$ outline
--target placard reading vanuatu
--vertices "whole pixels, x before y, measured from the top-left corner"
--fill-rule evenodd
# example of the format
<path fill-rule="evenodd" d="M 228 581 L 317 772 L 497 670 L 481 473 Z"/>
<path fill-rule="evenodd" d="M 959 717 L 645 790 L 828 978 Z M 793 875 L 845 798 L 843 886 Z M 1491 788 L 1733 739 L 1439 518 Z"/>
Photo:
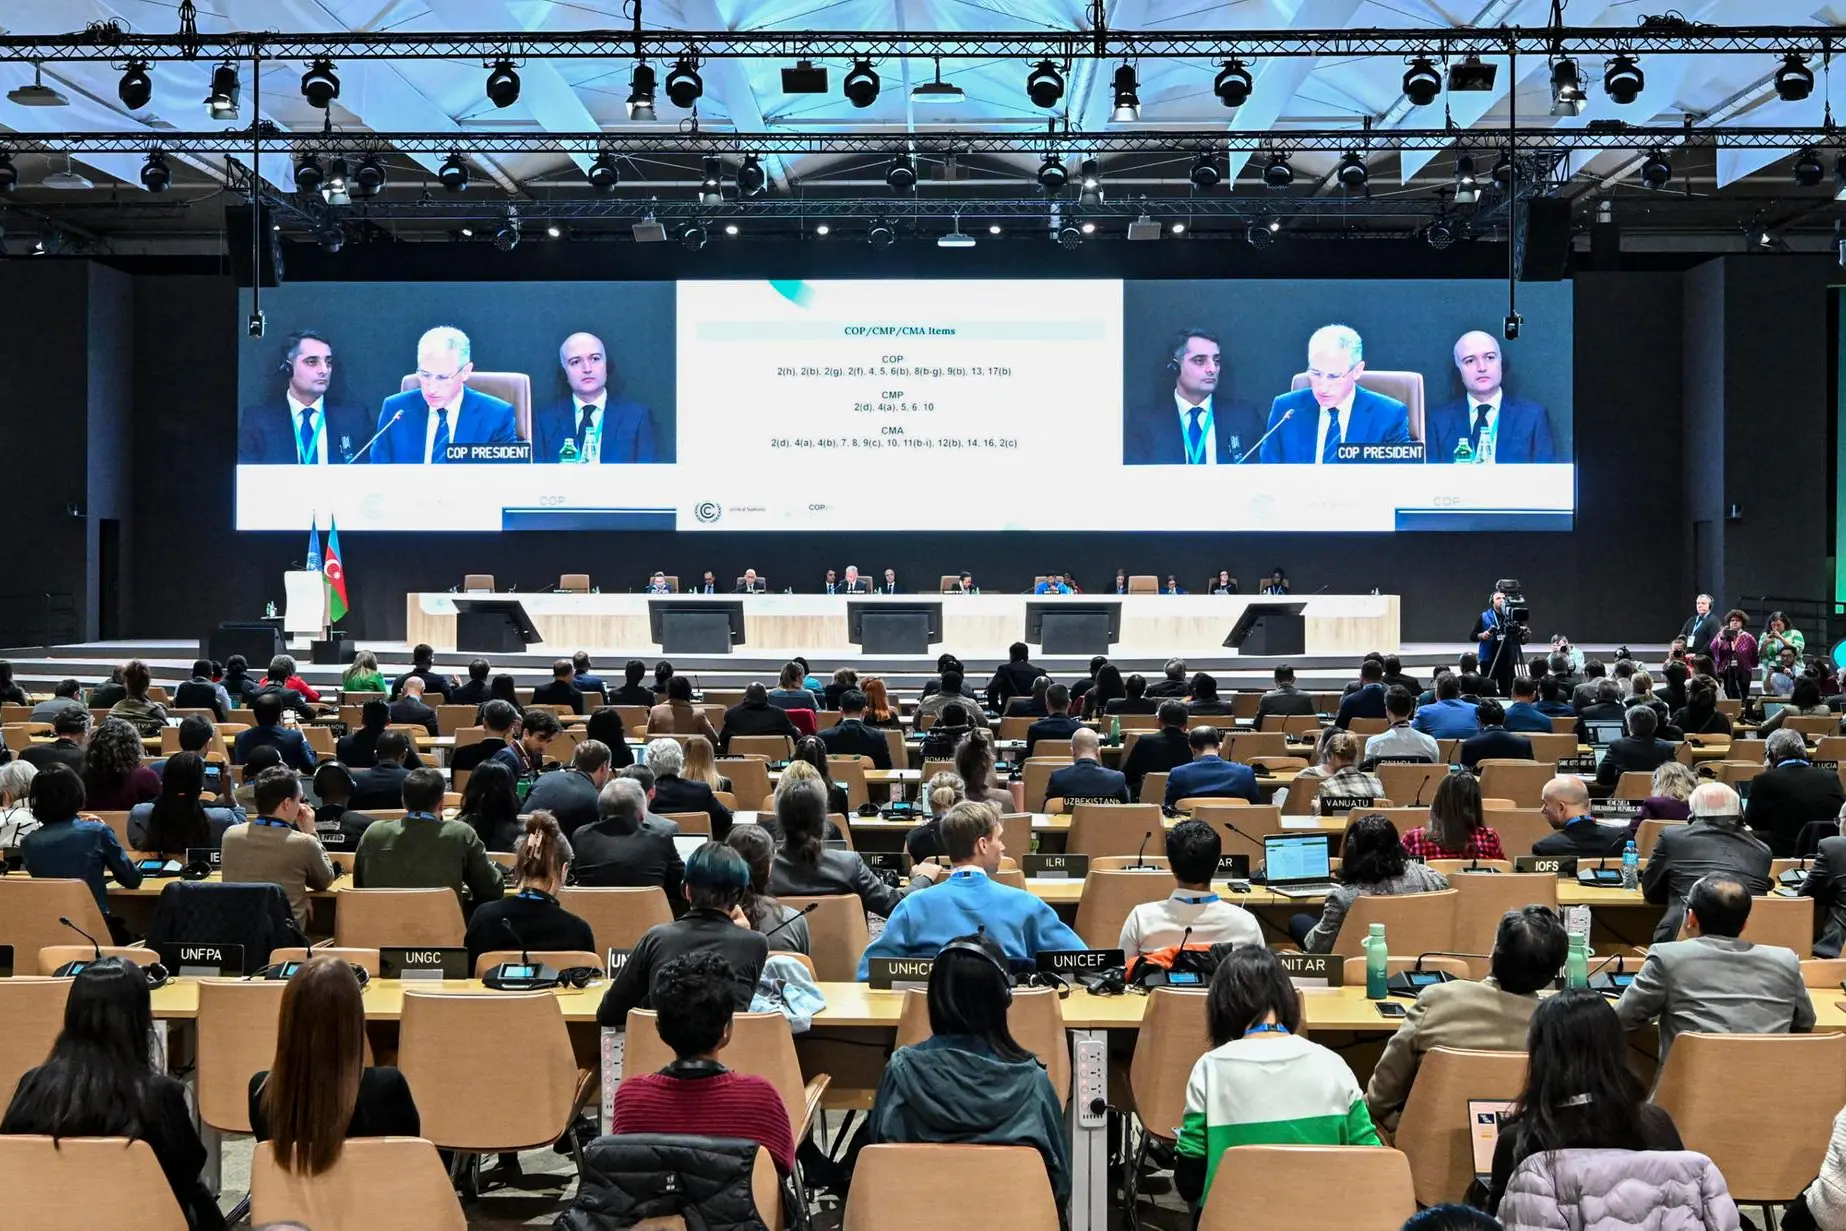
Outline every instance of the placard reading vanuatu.
<path fill-rule="evenodd" d="M 1027 473 L 1071 474 L 1120 455 L 1121 282 L 917 281 L 682 282 L 678 289 L 680 468 L 696 487 L 681 527 L 726 529 L 953 530 L 1043 529 L 1070 525 L 1069 510 L 1048 514 L 1032 499 L 1010 499 Z"/>

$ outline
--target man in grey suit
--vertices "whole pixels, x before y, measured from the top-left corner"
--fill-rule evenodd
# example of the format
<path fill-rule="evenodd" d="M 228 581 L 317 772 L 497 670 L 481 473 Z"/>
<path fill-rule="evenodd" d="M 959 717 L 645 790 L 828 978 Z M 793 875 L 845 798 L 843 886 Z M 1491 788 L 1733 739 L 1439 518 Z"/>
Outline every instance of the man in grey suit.
<path fill-rule="evenodd" d="M 1316 711 L 1312 696 L 1298 689 L 1295 684 L 1295 673 L 1293 667 L 1283 663 L 1274 669 L 1275 688 L 1263 694 L 1258 703 L 1257 714 L 1257 727 L 1261 728 L 1263 718 L 1269 715 L 1314 715 Z"/>
<path fill-rule="evenodd" d="M 1837 958 L 1846 944 L 1846 837 L 1835 836 L 1821 840 L 1803 885 L 1802 894 L 1815 899 L 1820 933 L 1813 946 L 1815 957 Z"/>
<path fill-rule="evenodd" d="M 1773 858 L 1769 848 L 1742 826 L 1742 804 L 1735 790 L 1724 783 L 1708 782 L 1695 789 L 1689 799 L 1691 822 L 1685 826 L 1668 826 L 1661 834 L 1642 873 L 1641 885 L 1646 902 L 1667 906 L 1651 940 L 1657 944 L 1676 940 L 1685 917 L 1687 898 L 1694 884 L 1710 873 L 1734 878 L 1752 895 L 1766 894 L 1771 886 L 1770 874 Z"/>
<path fill-rule="evenodd" d="M 1685 939 L 1653 944 L 1634 980 L 1615 1006 L 1624 1029 L 1633 1029 L 1659 1017 L 1659 1056 L 1664 1067 L 1673 1038 L 1682 1031 L 1749 1034 L 1807 1033 L 1817 1020 L 1794 952 L 1784 947 L 1755 944 L 1738 939 L 1751 910 L 1751 894 L 1739 880 L 1718 872 L 1700 877 L 1690 888 Z"/>

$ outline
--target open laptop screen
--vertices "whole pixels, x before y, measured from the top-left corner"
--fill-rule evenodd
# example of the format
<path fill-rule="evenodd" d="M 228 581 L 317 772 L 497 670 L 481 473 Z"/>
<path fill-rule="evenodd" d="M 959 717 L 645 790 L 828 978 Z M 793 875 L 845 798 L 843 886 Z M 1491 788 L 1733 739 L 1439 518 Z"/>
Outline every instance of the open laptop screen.
<path fill-rule="evenodd" d="M 1469 1099 L 1468 1114 L 1473 1161 L 1476 1177 L 1486 1183 L 1490 1177 L 1501 1121 L 1514 1105 L 1510 1100 L 1483 1100 Z"/>
<path fill-rule="evenodd" d="M 1264 840 L 1267 879 L 1273 884 L 1279 882 L 1324 880 L 1330 876 L 1330 853 L 1328 836 L 1324 833 L 1303 834 L 1267 835 Z"/>

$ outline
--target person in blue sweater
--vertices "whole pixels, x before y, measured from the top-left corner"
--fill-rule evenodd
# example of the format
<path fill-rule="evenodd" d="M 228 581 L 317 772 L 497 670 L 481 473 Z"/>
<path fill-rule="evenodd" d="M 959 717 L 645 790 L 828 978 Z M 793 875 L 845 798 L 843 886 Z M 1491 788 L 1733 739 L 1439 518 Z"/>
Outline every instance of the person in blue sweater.
<path fill-rule="evenodd" d="M 1438 739 L 1467 739 L 1479 733 L 1480 723 L 1476 706 L 1461 699 L 1460 681 L 1452 673 L 1439 676 L 1436 682 L 1436 700 L 1431 704 L 1421 705 L 1417 710 L 1412 723 L 1413 728 Z"/>
<path fill-rule="evenodd" d="M 1550 714 L 1539 708 L 1538 700 L 1540 691 L 1540 682 L 1529 676 L 1521 675 L 1514 680 L 1511 691 L 1512 703 L 1506 707 L 1504 725 L 1507 731 L 1518 733 L 1538 733 L 1547 734 L 1551 732 Z"/>
<path fill-rule="evenodd" d="M 1221 736 L 1214 727 L 1200 726 L 1192 729 L 1187 739 L 1193 760 L 1169 771 L 1164 800 L 1166 809 L 1173 809 L 1180 800 L 1193 797 L 1242 798 L 1253 804 L 1261 803 L 1254 770 L 1250 766 L 1234 761 L 1225 761 L 1219 755 Z"/>
<path fill-rule="evenodd" d="M 894 908 L 881 935 L 868 946 L 859 965 L 857 979 L 866 980 L 871 958 L 933 958 L 955 938 L 978 932 L 1000 945 L 1011 963 L 1031 964 L 1040 950 L 1081 950 L 1087 947 L 1050 906 L 1028 892 L 992 881 L 1005 852 L 998 811 L 990 805 L 965 801 L 952 807 L 940 823 L 941 840 L 952 865 L 949 876 L 931 887 L 906 895 Z"/>

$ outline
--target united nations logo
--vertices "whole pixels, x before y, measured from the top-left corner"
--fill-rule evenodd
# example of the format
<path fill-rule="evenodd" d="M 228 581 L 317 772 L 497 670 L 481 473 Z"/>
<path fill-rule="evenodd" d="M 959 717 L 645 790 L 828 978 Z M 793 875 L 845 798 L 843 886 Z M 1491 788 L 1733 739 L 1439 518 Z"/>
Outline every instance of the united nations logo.
<path fill-rule="evenodd" d="M 718 522 L 722 518 L 723 510 L 720 503 L 709 501 L 697 503 L 694 510 L 695 518 L 700 522 L 709 524 Z"/>

